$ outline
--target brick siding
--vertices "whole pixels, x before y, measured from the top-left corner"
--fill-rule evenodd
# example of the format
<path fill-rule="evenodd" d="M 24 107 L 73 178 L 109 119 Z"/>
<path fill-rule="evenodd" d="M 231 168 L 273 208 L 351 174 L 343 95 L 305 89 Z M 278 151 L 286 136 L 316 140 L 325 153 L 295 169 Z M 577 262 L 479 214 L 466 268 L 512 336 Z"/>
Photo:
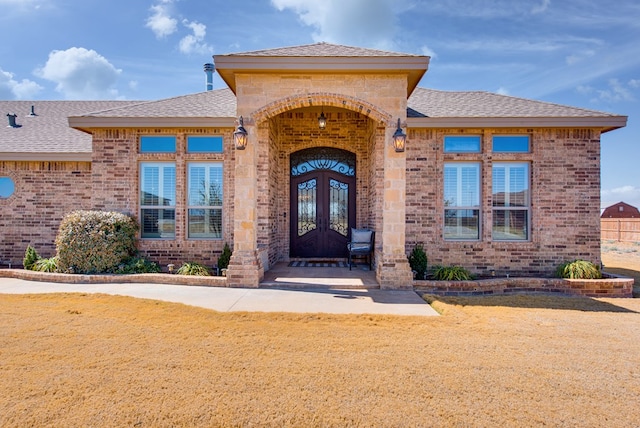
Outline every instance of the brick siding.
<path fill-rule="evenodd" d="M 0 267 L 7 267 L 9 263 L 14 267 L 21 267 L 26 248 L 29 244 L 35 248 L 42 257 L 50 257 L 55 255 L 55 237 L 62 218 L 71 211 L 78 209 L 87 209 L 91 207 L 91 162 L 22 162 L 0 161 L 0 176 L 8 176 L 14 181 L 15 191 L 9 198 L 0 200 Z"/>

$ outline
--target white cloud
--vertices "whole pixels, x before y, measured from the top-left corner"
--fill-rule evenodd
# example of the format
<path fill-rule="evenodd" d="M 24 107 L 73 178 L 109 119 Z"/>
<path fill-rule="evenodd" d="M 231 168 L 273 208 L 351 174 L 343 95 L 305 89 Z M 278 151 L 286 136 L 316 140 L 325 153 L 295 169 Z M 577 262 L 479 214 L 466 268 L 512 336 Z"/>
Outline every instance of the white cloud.
<path fill-rule="evenodd" d="M 334 43 L 372 47 L 382 49 L 393 49 L 394 44 L 393 40 L 397 30 L 397 14 L 411 7 L 407 1 L 389 0 L 326 0 L 322 1 L 312 0 L 271 0 L 272 5 L 281 11 L 287 9 L 293 10 L 305 25 L 313 27 L 316 31 L 311 35 L 316 42 L 323 41 Z"/>
<path fill-rule="evenodd" d="M 177 31 L 177 19 L 173 18 L 170 13 L 170 8 L 171 0 L 162 0 L 159 4 L 151 6 L 150 10 L 154 13 L 146 21 L 146 27 L 151 29 L 157 38 L 162 38 L 172 34 Z"/>
<path fill-rule="evenodd" d="M 43 89 L 40 85 L 35 82 L 25 79 L 18 81 L 14 79 L 14 74 L 10 72 L 5 71 L 0 68 L 0 99 L 29 99 L 34 97 L 37 93 Z"/>
<path fill-rule="evenodd" d="M 640 207 L 640 188 L 630 185 L 626 185 L 620 187 L 606 190 L 602 188 L 601 194 L 602 208 L 605 208 L 619 202 L 624 202 L 637 207 Z"/>
<path fill-rule="evenodd" d="M 434 59 L 438 56 L 437 55 L 432 49 L 431 50 L 428 46 L 424 45 L 420 49 L 422 54 L 428 56 L 432 58 L 430 59 Z"/>
<path fill-rule="evenodd" d="M 206 25 L 193 21 L 189 21 L 185 19 L 182 23 L 186 27 L 192 30 L 193 34 L 190 34 L 182 38 L 179 43 L 179 49 L 182 53 L 189 54 L 193 53 L 204 54 L 211 53 L 214 49 L 203 41 L 206 35 Z"/>
<path fill-rule="evenodd" d="M 592 57 L 596 54 L 594 50 L 584 50 L 584 51 L 576 53 L 574 53 L 566 57 L 565 61 L 567 65 L 573 65 L 578 63 L 584 60 Z"/>
<path fill-rule="evenodd" d="M 496 92 L 497 94 L 502 95 L 510 95 L 508 89 L 507 89 L 504 87 L 500 87 Z"/>
<path fill-rule="evenodd" d="M 628 84 L 630 87 L 635 89 L 640 88 L 640 80 L 638 79 L 633 79 L 629 80 Z"/>
<path fill-rule="evenodd" d="M 531 11 L 532 14 L 539 14 L 545 12 L 548 8 L 551 2 L 550 0 L 542 0 L 542 4 L 534 6 Z"/>
<path fill-rule="evenodd" d="M 608 81 L 609 88 L 597 91 L 599 100 L 607 102 L 634 101 L 634 98 L 629 89 L 624 86 L 618 79 L 613 78 Z"/>
<path fill-rule="evenodd" d="M 105 58 L 95 51 L 74 47 L 63 51 L 52 51 L 44 67 L 34 72 L 38 76 L 56 83 L 56 90 L 62 94 L 68 99 L 94 99 L 117 98 L 117 92 L 114 87 L 122 70 L 117 69 Z"/>

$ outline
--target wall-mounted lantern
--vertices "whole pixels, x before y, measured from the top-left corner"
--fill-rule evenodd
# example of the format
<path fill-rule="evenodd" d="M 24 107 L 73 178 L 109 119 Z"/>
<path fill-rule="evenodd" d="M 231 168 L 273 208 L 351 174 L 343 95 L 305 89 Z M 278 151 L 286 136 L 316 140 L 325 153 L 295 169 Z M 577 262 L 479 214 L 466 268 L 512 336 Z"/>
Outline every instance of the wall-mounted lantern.
<path fill-rule="evenodd" d="M 393 135 L 392 140 L 393 145 L 396 152 L 404 152 L 406 143 L 406 134 L 402 132 L 401 125 L 401 121 L 398 117 L 397 128 Z"/>
<path fill-rule="evenodd" d="M 248 140 L 248 134 L 246 130 L 243 125 L 243 118 L 244 117 L 240 116 L 238 126 L 233 134 L 235 146 L 236 150 L 243 150 L 246 148 Z"/>

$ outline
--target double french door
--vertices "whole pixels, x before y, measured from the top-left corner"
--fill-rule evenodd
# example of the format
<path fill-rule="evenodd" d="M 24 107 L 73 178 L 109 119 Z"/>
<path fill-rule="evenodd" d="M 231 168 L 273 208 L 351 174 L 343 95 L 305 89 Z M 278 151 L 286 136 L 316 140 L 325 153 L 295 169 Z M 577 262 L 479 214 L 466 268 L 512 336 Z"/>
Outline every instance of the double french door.
<path fill-rule="evenodd" d="M 291 198 L 291 256 L 303 258 L 327 258 L 346 257 L 348 240 L 350 228 L 355 226 L 355 155 L 341 150 L 321 148 L 306 150 L 296 156 L 292 155 Z"/>

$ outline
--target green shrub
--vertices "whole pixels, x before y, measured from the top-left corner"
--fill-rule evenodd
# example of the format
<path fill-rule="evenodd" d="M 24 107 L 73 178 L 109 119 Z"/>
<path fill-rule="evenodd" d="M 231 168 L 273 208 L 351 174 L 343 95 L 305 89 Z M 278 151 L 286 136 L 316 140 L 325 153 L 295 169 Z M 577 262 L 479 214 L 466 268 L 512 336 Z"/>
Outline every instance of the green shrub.
<path fill-rule="evenodd" d="M 228 244 L 229 243 L 225 243 L 223 250 L 218 260 L 217 264 L 219 269 L 227 269 L 232 253 Z"/>
<path fill-rule="evenodd" d="M 32 265 L 31 270 L 50 273 L 58 271 L 59 260 L 57 256 L 49 258 L 40 258 Z"/>
<path fill-rule="evenodd" d="M 598 266 L 590 262 L 583 260 L 574 260 L 574 261 L 565 263 L 559 266 L 556 271 L 556 275 L 561 278 L 578 279 L 599 279 L 603 277 Z"/>
<path fill-rule="evenodd" d="M 184 275 L 206 276 L 210 276 L 209 269 L 205 266 L 199 263 L 195 262 L 186 262 L 178 269 L 177 274 Z"/>
<path fill-rule="evenodd" d="M 115 212 L 89 211 L 76 211 L 65 216 L 60 225 L 56 239 L 56 245 L 60 271 L 87 274 L 102 273 L 114 271 L 118 266 L 136 254 L 136 243 L 137 223 L 129 216 Z"/>
<path fill-rule="evenodd" d="M 113 273 L 118 274 L 128 274 L 151 273 L 160 273 L 161 269 L 157 263 L 148 260 L 142 257 L 132 257 L 125 262 L 121 264 L 115 269 Z"/>
<path fill-rule="evenodd" d="M 463 267 L 457 266 L 436 266 L 433 273 L 433 280 L 443 280 L 454 281 L 469 280 L 473 279 L 473 278 L 469 271 Z"/>
<path fill-rule="evenodd" d="M 426 279 L 427 269 L 427 263 L 428 261 L 427 256 L 421 244 L 417 244 L 413 249 L 408 258 L 411 269 L 416 272 L 416 279 Z"/>
<path fill-rule="evenodd" d="M 29 245 L 28 245 L 26 249 L 24 258 L 23 259 L 23 265 L 24 269 L 31 270 L 32 270 L 35 263 L 41 258 L 38 254 L 34 248 Z"/>

